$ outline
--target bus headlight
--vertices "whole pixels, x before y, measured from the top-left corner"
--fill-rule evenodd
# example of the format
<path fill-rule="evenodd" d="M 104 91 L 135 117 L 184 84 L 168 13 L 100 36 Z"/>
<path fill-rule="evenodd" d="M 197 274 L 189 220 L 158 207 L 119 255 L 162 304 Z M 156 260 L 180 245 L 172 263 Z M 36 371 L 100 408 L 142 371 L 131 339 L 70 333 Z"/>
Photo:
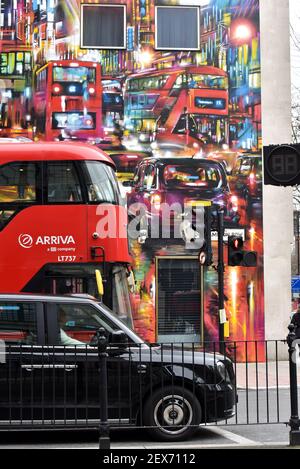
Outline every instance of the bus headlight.
<path fill-rule="evenodd" d="M 54 83 L 52 88 L 52 92 L 54 95 L 58 95 L 62 93 L 62 86 L 60 84 L 56 83 Z"/>

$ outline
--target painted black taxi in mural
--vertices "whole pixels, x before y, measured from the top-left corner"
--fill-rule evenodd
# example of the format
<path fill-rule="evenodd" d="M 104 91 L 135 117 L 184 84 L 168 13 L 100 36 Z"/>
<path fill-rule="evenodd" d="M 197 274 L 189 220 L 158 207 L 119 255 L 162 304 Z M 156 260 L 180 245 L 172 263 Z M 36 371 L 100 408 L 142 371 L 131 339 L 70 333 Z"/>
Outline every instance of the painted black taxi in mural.
<path fill-rule="evenodd" d="M 152 227 L 161 223 L 164 216 L 164 206 L 176 214 L 170 218 L 170 224 L 174 225 L 176 217 L 182 217 L 186 207 L 201 203 L 212 203 L 212 213 L 214 217 L 221 208 L 224 212 L 225 223 L 233 226 L 239 222 L 238 208 L 235 203 L 236 197 L 231 195 L 224 167 L 217 161 L 193 158 L 149 158 L 142 161 L 137 168 L 132 185 L 132 191 L 126 195 L 130 214 L 133 204 L 142 204 L 145 208 L 146 216 Z"/>

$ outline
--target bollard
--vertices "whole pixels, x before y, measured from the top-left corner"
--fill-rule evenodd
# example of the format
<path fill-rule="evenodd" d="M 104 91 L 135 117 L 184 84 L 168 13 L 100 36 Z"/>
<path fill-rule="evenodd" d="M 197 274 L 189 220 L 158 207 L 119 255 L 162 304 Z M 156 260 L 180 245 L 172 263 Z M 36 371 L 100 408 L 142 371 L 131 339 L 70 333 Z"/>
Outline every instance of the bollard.
<path fill-rule="evenodd" d="M 99 361 L 100 401 L 101 405 L 100 410 L 101 408 L 99 431 L 99 449 L 106 450 L 110 450 L 110 440 L 108 418 L 108 401 L 107 378 L 107 354 L 106 350 L 107 348 L 108 340 L 105 329 L 102 327 L 97 330 L 98 355 Z"/>
<path fill-rule="evenodd" d="M 298 352 L 297 348 L 298 344 L 296 343 L 295 324 L 290 324 L 288 328 L 289 329 L 289 333 L 287 337 L 287 342 L 289 349 L 289 362 L 290 384 L 290 393 L 291 411 L 291 415 L 289 423 L 290 429 L 290 446 L 300 446 L 300 434 L 299 427 L 300 425 L 298 411 L 298 397 L 297 374 L 297 368 L 296 355 Z"/>

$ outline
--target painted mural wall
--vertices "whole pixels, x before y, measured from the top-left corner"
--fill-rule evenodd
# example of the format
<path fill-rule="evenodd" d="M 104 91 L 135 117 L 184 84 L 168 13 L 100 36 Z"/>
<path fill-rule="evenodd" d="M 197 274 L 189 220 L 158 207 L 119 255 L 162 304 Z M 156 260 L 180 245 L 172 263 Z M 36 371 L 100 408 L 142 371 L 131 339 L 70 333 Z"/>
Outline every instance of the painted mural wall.
<path fill-rule="evenodd" d="M 142 200 L 157 207 L 163 199 L 174 202 L 211 202 L 213 209 L 224 208 L 227 233 L 244 233 L 247 248 L 259 252 L 258 268 L 226 268 L 225 308 L 231 340 L 259 340 L 264 338 L 262 237 L 261 106 L 259 0 L 213 0 L 186 2 L 182 0 L 114 0 L 88 3 L 125 4 L 127 17 L 125 50 L 94 50 L 80 49 L 80 0 L 5 0 L 1 2 L 0 25 L 0 77 L 1 83 L 0 132 L 3 136 L 21 136 L 42 140 L 90 140 L 108 150 L 116 162 L 120 182 L 132 181 L 136 167 L 146 157 L 153 156 L 157 161 L 135 176 L 134 187 L 121 186 L 129 206 Z M 189 248 L 180 240 L 160 237 L 143 239 L 143 232 L 140 237 L 131 241 L 136 288 L 133 298 L 135 328 L 148 340 L 217 340 L 219 319 L 216 270 L 212 267 L 200 269 L 196 249 Z M 155 51 L 155 5 L 200 5 L 200 48 L 196 51 Z M 83 86 L 80 100 L 63 98 L 75 94 L 77 83 Z M 76 68 L 71 65 L 76 61 L 86 62 Z M 213 240 L 214 260 L 216 265 L 216 242 Z"/>

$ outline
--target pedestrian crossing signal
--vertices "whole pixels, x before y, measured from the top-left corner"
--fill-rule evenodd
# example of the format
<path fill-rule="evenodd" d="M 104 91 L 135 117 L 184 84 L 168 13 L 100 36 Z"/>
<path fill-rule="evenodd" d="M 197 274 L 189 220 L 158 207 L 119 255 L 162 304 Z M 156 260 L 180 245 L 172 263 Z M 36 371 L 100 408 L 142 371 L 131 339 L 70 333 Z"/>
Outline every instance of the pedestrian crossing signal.
<path fill-rule="evenodd" d="M 290 145 L 287 144 L 283 145 L 272 145 L 264 147 L 264 185 L 282 186 L 286 187 L 300 185 L 300 144 L 294 144 Z"/>

